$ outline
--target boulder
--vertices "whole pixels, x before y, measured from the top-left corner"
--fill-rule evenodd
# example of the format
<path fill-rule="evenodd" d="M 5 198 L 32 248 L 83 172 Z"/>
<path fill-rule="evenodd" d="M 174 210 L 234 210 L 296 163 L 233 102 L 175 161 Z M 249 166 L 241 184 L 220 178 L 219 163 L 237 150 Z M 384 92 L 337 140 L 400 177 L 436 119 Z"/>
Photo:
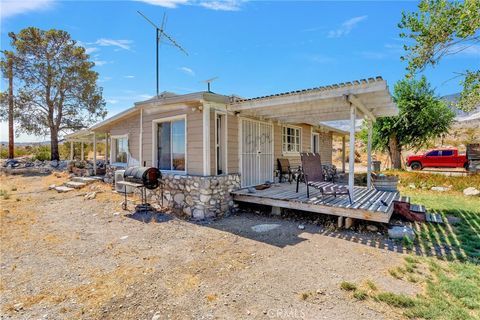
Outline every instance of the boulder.
<path fill-rule="evenodd" d="M 463 190 L 464 197 L 465 196 L 478 196 L 480 195 L 480 191 L 477 189 L 473 187 L 470 187 Z"/>
<path fill-rule="evenodd" d="M 376 232 L 378 231 L 378 227 L 374 225 L 367 225 L 366 229 L 371 232 Z"/>
<path fill-rule="evenodd" d="M 406 237 L 413 241 L 415 238 L 415 234 L 414 230 L 410 227 L 406 226 L 394 226 L 388 230 L 388 234 L 391 239 L 402 239 Z"/>

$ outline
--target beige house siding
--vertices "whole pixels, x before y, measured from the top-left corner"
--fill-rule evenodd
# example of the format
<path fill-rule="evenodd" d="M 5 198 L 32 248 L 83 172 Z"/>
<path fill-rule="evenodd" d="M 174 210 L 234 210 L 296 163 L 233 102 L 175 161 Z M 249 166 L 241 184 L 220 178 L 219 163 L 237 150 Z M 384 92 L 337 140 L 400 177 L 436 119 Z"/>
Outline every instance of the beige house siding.
<path fill-rule="evenodd" d="M 277 158 L 286 158 L 290 160 L 290 165 L 294 168 L 300 166 L 301 164 L 300 154 L 283 154 L 282 147 L 282 129 L 283 125 L 274 124 L 274 154 L 275 168 L 276 164 Z M 319 132 L 320 140 L 319 138 L 321 160 L 323 164 L 332 164 L 332 133 Z M 313 126 L 305 124 L 296 124 L 292 126 L 301 128 L 301 152 L 312 152 L 312 127 Z M 319 131 L 313 131 L 314 133 Z"/>
<path fill-rule="evenodd" d="M 186 115 L 187 147 L 186 153 L 187 161 L 187 173 L 195 175 L 203 175 L 203 123 L 202 112 L 197 110 L 193 111 L 192 108 L 185 106 L 179 106 L 178 110 L 168 111 L 157 110 L 153 109 L 147 109 L 143 111 L 143 141 L 142 150 L 143 160 L 147 166 L 153 166 L 157 165 L 152 160 L 152 144 L 153 138 L 152 134 L 157 134 L 152 131 L 152 124 L 154 120 L 162 119 L 182 115 Z M 129 134 L 129 147 L 131 155 L 137 162 L 139 161 L 140 127 L 140 115 L 137 114 L 112 126 L 110 130 L 111 135 L 120 135 Z"/>
<path fill-rule="evenodd" d="M 322 164 L 332 164 L 332 141 L 333 137 L 332 132 L 319 132 L 319 151 Z"/>
<path fill-rule="evenodd" d="M 128 135 L 129 157 L 129 165 L 139 164 L 139 145 L 140 123 L 140 115 L 136 114 L 123 120 L 123 121 L 117 123 L 111 127 L 110 131 L 111 137 L 115 136 Z"/>
<path fill-rule="evenodd" d="M 197 109 L 179 105 L 178 109 L 167 111 L 147 109 L 143 111 L 143 160 L 148 167 L 156 165 L 152 160 L 152 133 L 152 121 L 186 114 L 187 134 L 187 173 L 194 175 L 203 175 L 203 113 Z M 138 164 L 140 157 L 139 153 L 140 115 L 136 114 L 113 125 L 110 129 L 111 135 L 123 135 L 128 134 L 130 155 L 132 160 L 132 164 Z M 240 119 L 232 114 L 227 114 L 227 167 L 228 173 L 238 173 L 240 157 L 239 153 L 240 143 L 239 131 Z M 298 167 L 301 163 L 299 154 L 282 154 L 282 125 L 274 124 L 274 167 L 276 167 L 277 158 L 288 158 L 292 167 Z M 332 132 L 314 131 L 319 133 L 320 153 L 323 164 L 332 164 Z M 215 175 L 216 171 L 215 156 L 215 111 L 210 109 L 210 174 Z M 301 152 L 307 152 L 312 150 L 312 126 L 305 124 L 294 125 L 301 128 Z"/>

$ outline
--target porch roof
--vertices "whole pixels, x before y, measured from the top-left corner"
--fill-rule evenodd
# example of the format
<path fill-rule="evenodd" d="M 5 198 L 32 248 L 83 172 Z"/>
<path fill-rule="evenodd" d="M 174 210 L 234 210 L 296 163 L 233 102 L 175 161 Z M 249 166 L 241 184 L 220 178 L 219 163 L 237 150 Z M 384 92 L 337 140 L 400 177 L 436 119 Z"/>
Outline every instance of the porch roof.
<path fill-rule="evenodd" d="M 229 110 L 244 115 L 276 121 L 283 123 L 303 123 L 317 125 L 321 122 L 350 119 L 350 105 L 356 106 L 358 117 L 367 117 L 374 121 L 376 117 L 393 116 L 398 114 L 398 108 L 391 98 L 386 81 L 379 77 L 319 87 L 276 94 L 248 99 L 234 98 L 229 106 Z"/>

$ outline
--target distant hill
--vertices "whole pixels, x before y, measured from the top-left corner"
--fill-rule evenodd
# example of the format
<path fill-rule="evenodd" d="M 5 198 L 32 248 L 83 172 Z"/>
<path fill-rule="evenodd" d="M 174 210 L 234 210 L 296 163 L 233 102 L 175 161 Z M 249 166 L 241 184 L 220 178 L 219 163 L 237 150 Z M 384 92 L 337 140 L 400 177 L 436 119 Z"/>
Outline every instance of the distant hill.
<path fill-rule="evenodd" d="M 480 105 L 478 105 L 476 109 L 470 112 L 466 112 L 455 107 L 455 105 L 458 100 L 460 96 L 459 92 L 454 94 L 453 94 L 442 97 L 445 101 L 447 101 L 449 107 L 455 114 L 456 115 L 455 120 L 457 122 L 475 122 L 479 121 L 480 123 Z"/>

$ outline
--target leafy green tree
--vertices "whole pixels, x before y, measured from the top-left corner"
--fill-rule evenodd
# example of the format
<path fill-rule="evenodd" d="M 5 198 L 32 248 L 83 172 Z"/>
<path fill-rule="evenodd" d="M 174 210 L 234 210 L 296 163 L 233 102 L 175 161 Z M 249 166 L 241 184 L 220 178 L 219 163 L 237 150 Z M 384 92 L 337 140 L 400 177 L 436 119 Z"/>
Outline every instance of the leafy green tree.
<path fill-rule="evenodd" d="M 402 169 L 402 161 L 401 154 L 404 148 L 409 148 L 418 149 L 424 146 L 432 139 L 440 136 L 448 131 L 453 121 L 455 115 L 446 105 L 444 101 L 435 94 L 424 76 L 420 80 L 412 79 L 407 79 L 397 82 L 394 88 L 394 93 L 393 98 L 399 109 L 399 113 L 397 116 L 380 118 L 373 124 L 372 139 L 372 148 L 379 151 L 388 152 L 391 160 L 392 168 L 398 169 Z M 365 126 L 360 134 L 361 140 L 367 141 L 367 130 Z"/>
<path fill-rule="evenodd" d="M 409 76 L 423 70 L 427 65 L 435 66 L 445 56 L 459 53 L 470 48 L 480 42 L 480 0 L 455 1 L 441 0 L 421 0 L 418 6 L 419 12 L 402 13 L 402 17 L 399 27 L 405 30 L 399 35 L 414 42 L 410 45 L 405 45 L 406 55 L 401 58 L 408 61 Z M 477 66 L 472 70 L 459 71 L 459 77 L 462 77 L 463 90 L 458 105 L 462 109 L 466 111 L 472 110 L 480 104 L 480 71 Z"/>
<path fill-rule="evenodd" d="M 83 128 L 106 115 L 105 103 L 102 97 L 102 89 L 96 85 L 98 73 L 92 70 L 94 63 L 89 60 L 84 48 L 78 45 L 66 31 L 52 29 L 47 31 L 32 27 L 21 30 L 18 34 L 10 32 L 11 44 L 14 51 L 13 71 L 17 90 L 15 96 L 15 117 L 18 131 L 40 135 L 50 135 L 51 143 L 51 160 L 59 160 L 59 152 L 58 141 L 60 133 Z M 5 117 L 5 105 L 3 102 L 0 116 Z M 4 73 L 6 61 L 2 59 L 1 66 Z"/>

